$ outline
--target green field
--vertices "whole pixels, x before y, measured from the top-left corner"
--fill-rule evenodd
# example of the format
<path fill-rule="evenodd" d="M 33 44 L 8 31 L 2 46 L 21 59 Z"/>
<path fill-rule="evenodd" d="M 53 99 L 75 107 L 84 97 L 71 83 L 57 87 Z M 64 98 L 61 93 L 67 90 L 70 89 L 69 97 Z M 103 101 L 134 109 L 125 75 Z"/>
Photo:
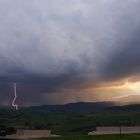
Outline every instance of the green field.
<path fill-rule="evenodd" d="M 52 134 L 61 135 L 65 136 L 68 135 L 87 135 L 88 132 L 95 130 L 96 125 L 97 126 L 121 126 L 119 125 L 126 126 L 140 126 L 140 111 L 135 106 L 133 109 L 118 107 L 120 108 L 113 108 L 102 110 L 95 110 L 91 111 L 77 112 L 47 111 L 22 110 L 17 111 L 15 110 L 1 109 L 0 112 L 0 125 L 8 126 L 9 127 L 11 126 L 17 129 L 50 129 L 52 132 Z"/>
<path fill-rule="evenodd" d="M 43 138 L 38 140 L 140 140 L 140 135 L 132 134 L 130 135 L 122 135 L 120 138 L 120 135 L 105 135 L 91 136 L 68 136 L 56 138 L 45 138 L 47 139 Z"/>
<path fill-rule="evenodd" d="M 53 134 L 62 135 L 85 135 L 89 132 L 93 130 L 94 130 L 95 126 L 117 126 L 121 125 L 126 126 L 140 126 L 140 112 L 138 111 L 124 111 L 114 110 L 116 111 L 111 110 L 107 110 L 88 112 L 81 113 L 63 112 L 49 112 L 29 111 L 18 111 L 4 110 L 0 110 L 0 124 L 3 125 L 8 126 L 12 126 L 18 129 L 51 129 L 51 130 Z"/>

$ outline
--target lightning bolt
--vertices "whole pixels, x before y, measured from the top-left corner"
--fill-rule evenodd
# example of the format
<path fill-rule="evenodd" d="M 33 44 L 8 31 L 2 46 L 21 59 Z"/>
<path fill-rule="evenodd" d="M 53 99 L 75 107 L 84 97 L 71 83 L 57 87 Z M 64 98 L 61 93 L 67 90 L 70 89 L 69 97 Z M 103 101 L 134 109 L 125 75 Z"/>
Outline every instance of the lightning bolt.
<path fill-rule="evenodd" d="M 14 94 L 14 98 L 12 102 L 12 106 L 15 107 L 16 110 L 18 110 L 18 106 L 19 105 L 15 104 L 15 102 L 17 98 L 16 83 L 13 84 Z"/>

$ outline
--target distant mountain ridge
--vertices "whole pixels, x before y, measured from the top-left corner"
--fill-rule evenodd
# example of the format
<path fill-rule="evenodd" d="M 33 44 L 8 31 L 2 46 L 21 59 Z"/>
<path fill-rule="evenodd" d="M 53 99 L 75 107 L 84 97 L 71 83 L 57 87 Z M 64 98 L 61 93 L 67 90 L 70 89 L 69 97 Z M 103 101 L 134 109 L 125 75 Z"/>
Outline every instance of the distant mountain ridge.
<path fill-rule="evenodd" d="M 26 108 L 27 109 L 31 110 L 46 111 L 65 111 L 70 112 L 74 111 L 72 112 L 81 111 L 86 111 L 95 110 L 99 110 L 115 106 L 114 102 L 101 102 L 89 103 L 83 102 L 80 102 L 76 103 L 71 103 L 63 105 L 48 105 L 34 106 Z"/>
<path fill-rule="evenodd" d="M 130 105 L 116 106 L 109 107 L 108 109 L 111 110 L 118 111 L 116 110 L 125 111 L 140 111 L 140 104 L 130 104 Z"/>
<path fill-rule="evenodd" d="M 140 105 L 139 103 L 135 104 L 126 104 L 126 105 L 122 103 L 119 105 L 115 102 L 93 102 L 95 103 L 89 102 L 79 102 L 75 103 L 71 103 L 62 105 L 43 105 L 39 106 L 23 107 L 19 107 L 19 110 L 32 111 L 56 111 L 60 112 L 58 111 L 71 112 L 75 112 L 90 111 L 107 110 L 111 110 L 118 111 L 116 110 L 129 111 L 140 111 Z M 8 109 L 16 110 L 13 107 L 9 106 L 0 106 L 0 109 L 7 109 L 10 110 Z"/>

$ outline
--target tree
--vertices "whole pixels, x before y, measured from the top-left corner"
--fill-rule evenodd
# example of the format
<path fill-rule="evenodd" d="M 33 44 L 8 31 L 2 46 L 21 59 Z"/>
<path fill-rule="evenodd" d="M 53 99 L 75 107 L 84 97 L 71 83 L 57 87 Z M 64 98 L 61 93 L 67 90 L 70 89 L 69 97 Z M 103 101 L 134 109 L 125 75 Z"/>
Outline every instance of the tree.
<path fill-rule="evenodd" d="M 6 136 L 7 132 L 6 131 L 6 127 L 4 125 L 0 125 L 0 136 Z"/>
<path fill-rule="evenodd" d="M 0 136 L 2 136 L 11 135 L 16 133 L 16 129 L 13 127 L 7 127 L 3 125 L 0 125 Z"/>
<path fill-rule="evenodd" d="M 16 129 L 13 127 L 9 127 L 6 129 L 6 133 L 9 135 L 15 134 L 16 133 Z"/>

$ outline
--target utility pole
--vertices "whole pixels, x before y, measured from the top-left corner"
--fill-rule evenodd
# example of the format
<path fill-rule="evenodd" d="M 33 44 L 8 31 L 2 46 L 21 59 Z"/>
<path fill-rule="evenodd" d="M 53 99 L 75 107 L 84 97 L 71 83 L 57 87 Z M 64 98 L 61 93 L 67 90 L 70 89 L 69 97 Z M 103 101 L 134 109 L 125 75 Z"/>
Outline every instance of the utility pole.
<path fill-rule="evenodd" d="M 122 126 L 120 124 L 120 139 L 122 136 Z"/>

